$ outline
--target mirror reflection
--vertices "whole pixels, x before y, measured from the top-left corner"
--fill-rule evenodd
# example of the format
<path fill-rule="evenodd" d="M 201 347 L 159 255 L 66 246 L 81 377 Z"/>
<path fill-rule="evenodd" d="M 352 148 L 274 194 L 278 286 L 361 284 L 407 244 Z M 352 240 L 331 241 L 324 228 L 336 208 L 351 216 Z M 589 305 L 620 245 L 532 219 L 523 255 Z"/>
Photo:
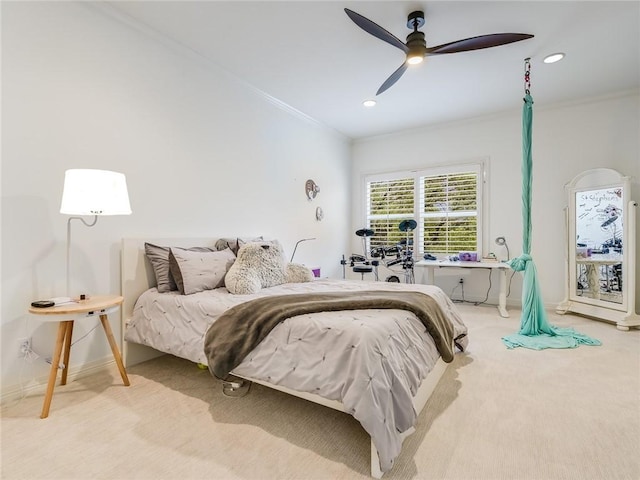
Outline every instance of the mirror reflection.
<path fill-rule="evenodd" d="M 623 191 L 621 185 L 605 188 L 601 188 L 576 192 L 575 202 L 576 208 L 575 221 L 576 243 L 576 296 L 615 303 L 623 304 L 623 206 Z"/>

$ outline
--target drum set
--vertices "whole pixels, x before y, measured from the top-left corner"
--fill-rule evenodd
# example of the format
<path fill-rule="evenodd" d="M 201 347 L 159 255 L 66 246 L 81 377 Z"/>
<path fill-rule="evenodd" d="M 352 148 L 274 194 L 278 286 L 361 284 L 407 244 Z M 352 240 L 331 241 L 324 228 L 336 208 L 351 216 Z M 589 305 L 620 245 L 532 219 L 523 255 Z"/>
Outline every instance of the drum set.
<path fill-rule="evenodd" d="M 367 238 L 374 236 L 376 231 L 364 228 L 358 230 L 354 233 L 362 239 L 363 251 L 363 255 L 353 254 L 350 256 L 348 261 L 342 256 L 341 264 L 343 268 L 343 280 L 346 276 L 346 266 L 348 262 L 354 273 L 360 273 L 363 280 L 366 273 L 372 273 L 376 281 L 379 281 L 378 268 L 381 264 L 393 271 L 393 267 L 399 265 L 402 269 L 405 283 L 415 283 L 413 249 L 413 241 L 410 234 L 417 226 L 416 220 L 404 220 L 399 223 L 399 230 L 406 233 L 406 237 L 396 244 L 392 246 L 376 247 L 367 252 Z M 400 283 L 400 278 L 396 275 L 390 275 L 384 280 L 387 282 Z"/>

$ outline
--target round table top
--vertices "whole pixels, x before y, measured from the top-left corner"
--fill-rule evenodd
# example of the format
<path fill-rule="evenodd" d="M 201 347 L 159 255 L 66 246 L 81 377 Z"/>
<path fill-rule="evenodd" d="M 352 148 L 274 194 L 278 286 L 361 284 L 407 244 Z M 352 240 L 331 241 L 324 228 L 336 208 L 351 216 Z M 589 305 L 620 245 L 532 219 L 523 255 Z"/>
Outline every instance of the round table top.
<path fill-rule="evenodd" d="M 63 304 L 55 306 L 43 308 L 32 307 L 28 308 L 30 313 L 40 315 L 64 315 L 85 313 L 121 305 L 124 299 L 122 296 L 112 295 L 97 295 L 95 296 L 91 296 L 85 300 L 80 300 L 76 302 Z"/>

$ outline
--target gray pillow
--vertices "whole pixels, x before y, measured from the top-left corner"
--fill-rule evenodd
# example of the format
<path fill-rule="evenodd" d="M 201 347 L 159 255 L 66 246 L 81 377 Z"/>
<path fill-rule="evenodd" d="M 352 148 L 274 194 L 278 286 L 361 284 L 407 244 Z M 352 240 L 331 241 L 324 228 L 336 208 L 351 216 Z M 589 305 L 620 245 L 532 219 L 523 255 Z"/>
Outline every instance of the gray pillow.
<path fill-rule="evenodd" d="M 219 251 L 198 252 L 180 248 L 172 247 L 169 254 L 169 261 L 170 269 L 180 293 L 187 295 L 207 290 L 223 287 L 226 273 L 236 260 L 236 256 L 229 248 Z"/>
<path fill-rule="evenodd" d="M 215 244 L 215 250 L 223 250 L 229 247 L 236 256 L 237 256 L 239 248 L 246 243 L 254 242 L 263 240 L 262 236 L 257 237 L 231 238 L 222 238 L 217 240 Z"/>
<path fill-rule="evenodd" d="M 155 275 L 158 293 L 163 293 L 178 290 L 176 283 L 171 273 L 169 265 L 169 259 L 170 247 L 158 246 L 145 241 L 145 253 L 151 264 Z M 207 247 L 192 247 L 187 250 L 193 251 L 210 252 L 214 250 Z"/>

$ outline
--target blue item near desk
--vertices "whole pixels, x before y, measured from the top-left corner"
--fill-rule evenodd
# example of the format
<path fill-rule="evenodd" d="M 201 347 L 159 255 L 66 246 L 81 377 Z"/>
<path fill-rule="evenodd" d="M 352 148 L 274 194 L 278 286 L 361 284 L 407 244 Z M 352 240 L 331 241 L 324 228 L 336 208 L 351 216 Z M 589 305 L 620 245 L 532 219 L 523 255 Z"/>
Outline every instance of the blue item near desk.
<path fill-rule="evenodd" d="M 477 262 L 478 261 L 478 257 L 477 252 L 465 251 L 463 251 L 458 254 L 459 261 Z"/>

